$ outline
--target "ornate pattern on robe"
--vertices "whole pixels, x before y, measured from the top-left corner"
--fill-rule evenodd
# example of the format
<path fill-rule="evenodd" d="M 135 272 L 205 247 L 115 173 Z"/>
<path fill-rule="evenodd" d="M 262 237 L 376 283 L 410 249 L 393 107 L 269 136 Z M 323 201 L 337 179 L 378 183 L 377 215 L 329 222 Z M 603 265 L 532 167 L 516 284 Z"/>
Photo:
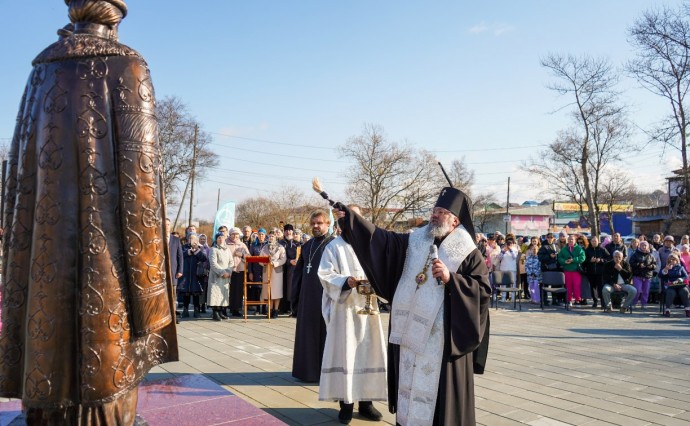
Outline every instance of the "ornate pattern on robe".
<path fill-rule="evenodd" d="M 4 325 L 0 339 L 0 396 L 21 398 L 26 407 L 40 409 L 61 409 L 78 405 L 97 406 L 129 394 L 153 366 L 178 359 L 169 259 L 163 226 L 164 212 L 160 153 L 153 87 L 146 63 L 135 51 L 117 42 L 88 34 L 74 34 L 53 44 L 36 59 L 21 103 L 9 158 L 3 267 L 4 273 L 2 321 Z"/>

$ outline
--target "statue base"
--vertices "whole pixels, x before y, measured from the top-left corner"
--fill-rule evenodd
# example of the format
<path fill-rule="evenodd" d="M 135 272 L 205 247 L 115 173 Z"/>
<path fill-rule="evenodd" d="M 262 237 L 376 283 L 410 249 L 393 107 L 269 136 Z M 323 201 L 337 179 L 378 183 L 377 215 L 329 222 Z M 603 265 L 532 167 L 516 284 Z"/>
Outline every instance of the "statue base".
<path fill-rule="evenodd" d="M 275 426 L 286 424 L 258 408 L 253 406 L 203 375 L 186 375 L 166 379 L 146 381 L 139 385 L 136 426 L 167 426 L 171 425 L 182 426 L 196 426 L 208 424 L 221 424 L 232 421 L 232 426 L 249 425 Z M 5 402 L 0 402 L 0 426 L 25 426 L 26 422 L 21 410 L 21 400 L 9 400 Z"/>

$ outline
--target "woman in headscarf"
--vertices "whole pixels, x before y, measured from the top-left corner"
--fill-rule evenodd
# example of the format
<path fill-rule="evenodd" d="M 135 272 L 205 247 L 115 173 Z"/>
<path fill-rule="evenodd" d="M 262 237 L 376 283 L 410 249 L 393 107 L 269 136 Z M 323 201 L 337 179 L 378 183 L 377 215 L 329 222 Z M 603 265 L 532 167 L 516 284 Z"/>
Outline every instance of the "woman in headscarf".
<path fill-rule="evenodd" d="M 178 281 L 178 294 L 182 295 L 183 299 L 183 307 L 182 318 L 189 318 L 188 306 L 191 298 L 194 308 L 194 318 L 200 318 L 200 296 L 204 293 L 198 273 L 199 266 L 203 267 L 203 263 L 208 260 L 199 242 L 198 234 L 192 232 L 187 235 L 188 242 L 183 247 L 183 275 Z"/>
<path fill-rule="evenodd" d="M 229 285 L 234 263 L 233 256 L 226 244 L 226 236 L 220 232 L 215 235 L 213 245 L 211 249 L 209 262 L 210 268 L 208 290 L 208 298 L 207 302 L 213 311 L 212 318 L 215 321 L 228 318 L 221 311 L 222 307 L 229 305 Z"/>
<path fill-rule="evenodd" d="M 242 317 L 240 311 L 242 308 L 244 288 L 244 273 L 246 265 L 245 257 L 250 255 L 249 249 L 241 239 L 242 234 L 240 229 L 235 227 L 230 230 L 230 240 L 228 247 L 233 256 L 234 264 L 230 282 L 230 314 L 234 317 Z"/>
<path fill-rule="evenodd" d="M 287 260 L 285 249 L 278 242 L 276 233 L 272 231 L 268 237 L 268 244 L 263 247 L 260 254 L 262 256 L 269 256 L 271 267 L 272 265 L 270 280 L 270 297 L 271 317 L 277 317 L 279 305 L 283 295 L 283 273 L 284 265 Z M 268 290 L 266 285 L 262 286 L 261 300 L 268 300 Z"/>

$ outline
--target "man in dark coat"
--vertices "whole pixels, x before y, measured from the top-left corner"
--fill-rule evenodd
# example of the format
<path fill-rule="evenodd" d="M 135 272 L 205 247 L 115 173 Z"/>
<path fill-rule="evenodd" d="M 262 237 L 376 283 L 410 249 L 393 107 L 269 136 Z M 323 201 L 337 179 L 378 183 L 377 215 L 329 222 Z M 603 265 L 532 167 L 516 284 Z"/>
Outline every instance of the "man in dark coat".
<path fill-rule="evenodd" d="M 557 260 L 558 251 L 560 250 L 559 246 L 554 241 L 555 237 L 550 231 L 546 236 L 546 241 L 540 248 L 538 252 L 538 257 L 541 264 L 541 271 L 559 271 L 561 270 Z M 558 307 L 559 303 L 558 298 L 564 301 L 565 295 L 554 295 L 553 305 Z M 549 303 L 546 299 L 546 292 L 543 291 L 542 298 L 544 305 L 549 305 Z"/>
<path fill-rule="evenodd" d="M 297 260 L 297 249 L 299 245 L 294 240 L 294 227 L 290 224 L 285 224 L 283 228 L 284 236 L 279 242 L 284 248 L 286 253 L 285 273 L 283 275 L 283 297 L 280 304 L 280 311 L 284 314 L 291 314 L 291 295 L 292 281 Z"/>
<path fill-rule="evenodd" d="M 21 400 L 27 424 L 104 425 L 130 425 L 134 423 L 138 386 L 153 366 L 178 359 L 178 353 L 167 245 L 163 225 L 165 210 L 154 93 L 147 64 L 137 52 L 118 42 L 118 25 L 128 10 L 123 0 L 66 0 L 74 31 L 62 30 L 60 39 L 44 50 L 34 61 L 19 112 L 8 161 L 5 223 L 8 228 L 4 243 L 2 301 L 2 333 L 0 337 L 0 395 Z"/>
<path fill-rule="evenodd" d="M 623 254 L 623 258 L 626 259 L 628 258 L 628 253 L 627 248 L 622 240 L 620 233 L 614 233 L 612 236 L 612 241 L 608 244 L 605 247 L 608 253 L 612 256 L 615 251 L 619 251 Z"/>
<path fill-rule="evenodd" d="M 597 308 L 598 304 L 598 298 L 601 294 L 604 282 L 603 281 L 604 268 L 606 264 L 611 258 L 610 253 L 603 247 L 599 243 L 599 238 L 595 236 L 591 239 L 590 244 L 585 251 L 586 257 L 585 264 L 585 270 L 590 286 L 593 302 L 592 308 Z M 602 301 L 602 310 L 605 306 Z"/>
<path fill-rule="evenodd" d="M 316 210 L 310 214 L 310 225 L 314 237 L 302 246 L 301 253 L 296 265 L 293 277 L 292 298 L 294 304 L 297 308 L 297 317 L 293 359 L 292 376 L 305 382 L 318 382 L 321 374 L 321 368 L 326 336 L 326 327 L 321 310 L 323 287 L 317 274 L 323 251 L 333 237 L 328 235 L 328 230 L 330 223 L 328 212 L 321 210 Z"/>
<path fill-rule="evenodd" d="M 173 300 L 177 301 L 177 289 L 178 281 L 183 275 L 183 254 L 182 245 L 180 239 L 171 233 L 171 222 L 169 218 L 166 218 L 165 222 L 166 226 L 166 231 L 168 238 L 169 257 L 171 268 L 171 276 L 173 292 Z M 176 323 L 179 323 L 179 316 L 182 312 L 176 311 Z"/>
<path fill-rule="evenodd" d="M 342 237 L 351 244 L 367 276 L 381 296 L 392 301 L 388 358 L 389 410 L 395 414 L 397 424 L 475 425 L 474 373 L 483 373 L 488 349 L 489 323 L 488 309 L 491 291 L 487 268 L 481 253 L 476 249 L 467 196 L 455 188 L 444 188 L 437 201 L 428 225 L 411 233 L 398 233 L 382 230 L 338 203 L 335 212 L 342 230 Z"/>

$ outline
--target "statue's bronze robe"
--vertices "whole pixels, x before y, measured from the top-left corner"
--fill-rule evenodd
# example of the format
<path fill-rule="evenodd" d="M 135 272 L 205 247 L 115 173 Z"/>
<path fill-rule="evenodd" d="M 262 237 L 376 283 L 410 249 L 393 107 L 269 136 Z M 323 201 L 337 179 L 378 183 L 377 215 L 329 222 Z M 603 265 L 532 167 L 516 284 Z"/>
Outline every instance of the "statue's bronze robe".
<path fill-rule="evenodd" d="M 77 406 L 96 407 L 129 395 L 152 366 L 178 359 L 171 284 L 163 226 L 164 210 L 160 174 L 161 166 L 154 93 L 147 64 L 137 52 L 111 39 L 99 37 L 98 24 L 56 41 L 36 58 L 21 104 L 9 159 L 3 267 L 2 332 L 0 339 L 0 396 L 22 399 L 25 408 L 51 411 Z"/>

